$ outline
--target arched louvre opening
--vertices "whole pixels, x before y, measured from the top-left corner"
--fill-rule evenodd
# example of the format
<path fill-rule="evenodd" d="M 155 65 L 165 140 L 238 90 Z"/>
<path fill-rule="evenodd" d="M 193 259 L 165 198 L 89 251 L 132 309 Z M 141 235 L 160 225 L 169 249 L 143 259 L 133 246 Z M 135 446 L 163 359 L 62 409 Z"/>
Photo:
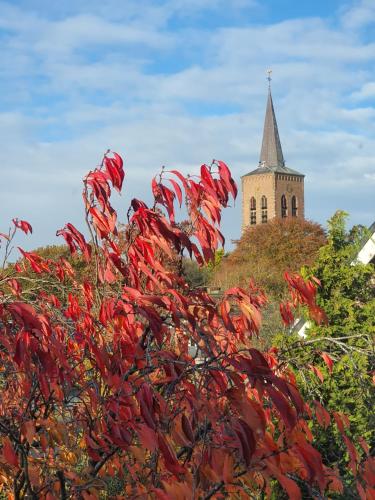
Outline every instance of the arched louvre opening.
<path fill-rule="evenodd" d="M 256 223 L 256 201 L 255 197 L 251 197 L 250 202 L 250 225 L 255 225 Z"/>
<path fill-rule="evenodd" d="M 267 223 L 268 218 L 267 207 L 267 197 L 263 195 L 261 199 L 261 207 L 262 211 L 261 216 L 262 214 L 261 221 L 263 223 Z"/>
<path fill-rule="evenodd" d="M 293 217 L 297 217 L 297 211 L 298 209 L 297 200 L 296 196 L 293 196 L 291 200 L 292 214 Z"/>
<path fill-rule="evenodd" d="M 285 195 L 282 195 L 281 200 L 281 215 L 283 218 L 287 217 L 287 201 Z"/>

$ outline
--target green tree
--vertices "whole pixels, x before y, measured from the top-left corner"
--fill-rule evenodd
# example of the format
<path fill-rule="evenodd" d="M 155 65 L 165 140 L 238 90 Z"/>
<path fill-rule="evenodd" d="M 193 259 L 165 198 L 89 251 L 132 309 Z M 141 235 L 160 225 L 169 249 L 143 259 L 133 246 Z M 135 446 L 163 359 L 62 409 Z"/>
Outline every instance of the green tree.
<path fill-rule="evenodd" d="M 182 258 L 182 268 L 181 273 L 189 285 L 193 288 L 199 288 L 207 286 L 210 282 L 216 270 L 220 264 L 224 256 L 224 249 L 217 249 L 215 253 L 214 259 L 206 265 L 200 267 L 196 261 L 185 257 Z"/>
<path fill-rule="evenodd" d="M 193 288 L 198 288 L 205 287 L 208 282 L 208 278 L 209 274 L 207 266 L 200 267 L 196 261 L 187 258 L 183 258 L 182 265 L 182 274 L 189 285 Z"/>
<path fill-rule="evenodd" d="M 363 438 L 374 449 L 374 433 L 375 423 L 374 414 L 375 400 L 372 382 L 372 373 L 374 369 L 374 360 L 373 337 L 375 330 L 375 309 L 374 264 L 353 263 L 353 258 L 358 250 L 364 232 L 362 228 L 354 228 L 348 233 L 345 228 L 346 212 L 338 211 L 329 221 L 328 243 L 321 249 L 314 265 L 303 270 L 304 277 L 316 276 L 321 283 L 318 293 L 318 303 L 326 312 L 328 319 L 328 325 L 312 325 L 307 331 L 306 338 L 301 340 L 296 333 L 290 336 L 279 336 L 278 343 L 285 355 L 294 359 L 297 378 L 309 400 L 320 402 L 328 411 L 347 414 L 350 422 L 349 434 L 353 442 L 359 445 L 357 451 L 361 453 L 360 443 Z M 317 439 L 316 443 L 328 465 L 338 467 L 345 482 L 345 498 L 358 498 L 358 492 L 355 486 L 353 476 L 347 466 L 348 457 L 342 437 L 334 425 L 330 425 L 324 432 L 316 433 Z M 323 358 L 326 352 L 333 361 L 332 373 Z M 315 366 L 324 379 L 323 384 L 310 367 Z"/>

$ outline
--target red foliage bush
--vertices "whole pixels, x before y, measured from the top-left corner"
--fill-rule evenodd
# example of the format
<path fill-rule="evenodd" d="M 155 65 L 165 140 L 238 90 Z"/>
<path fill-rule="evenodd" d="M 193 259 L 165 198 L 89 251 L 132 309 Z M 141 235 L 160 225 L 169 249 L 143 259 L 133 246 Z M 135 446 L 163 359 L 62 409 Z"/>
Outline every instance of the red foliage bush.
<path fill-rule="evenodd" d="M 190 290 L 181 276 L 164 266 L 169 258 L 187 253 L 201 263 L 210 261 L 223 237 L 219 229 L 221 211 L 237 193 L 236 186 L 226 165 L 219 161 L 202 167 L 199 179 L 165 171 L 152 182 L 153 206 L 133 198 L 124 230 L 118 230 L 117 215 L 110 202 L 111 189 L 121 190 L 124 178 L 123 163 L 119 155 L 106 155 L 101 166 L 85 176 L 83 196 L 90 241 L 70 223 L 59 231 L 73 254 L 79 253 L 90 268 L 89 278 L 82 281 L 66 259 L 49 260 L 21 249 L 23 259 L 15 266 L 3 268 L 0 313 L 0 432 L 2 447 L 0 458 L 0 485 L 12 498 L 98 498 L 100 490 L 108 488 L 113 477 L 122 485 L 117 498 L 205 499 L 237 494 L 239 498 L 249 498 L 249 492 L 270 492 L 276 480 L 293 500 L 301 498 L 300 485 L 305 485 L 313 495 L 342 490 L 336 472 L 325 467 L 314 447 L 307 421 L 315 415 L 299 394 L 292 371 L 278 363 L 276 349 L 263 353 L 252 347 L 252 337 L 259 332 L 264 294 L 253 286 L 229 289 L 217 304 L 205 291 Z M 318 316 L 313 284 L 290 276 L 296 300 L 305 304 Z M 189 230 L 175 222 L 175 204 L 185 201 L 190 222 Z M 31 232 L 31 226 L 24 221 L 15 221 L 15 228 Z M 22 289 L 29 282 L 31 266 L 33 288 Z M 320 407 L 319 419 L 326 415 Z"/>

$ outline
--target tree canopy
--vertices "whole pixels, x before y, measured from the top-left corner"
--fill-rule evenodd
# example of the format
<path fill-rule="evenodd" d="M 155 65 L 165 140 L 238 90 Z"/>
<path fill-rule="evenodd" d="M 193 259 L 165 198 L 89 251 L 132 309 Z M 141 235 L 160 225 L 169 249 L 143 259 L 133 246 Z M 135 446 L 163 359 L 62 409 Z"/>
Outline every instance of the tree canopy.
<path fill-rule="evenodd" d="M 356 481 L 357 464 L 352 460 L 354 456 L 363 456 L 374 451 L 375 443 L 375 419 L 374 415 L 375 397 L 373 386 L 373 375 L 375 368 L 374 337 L 375 333 L 375 269 L 373 264 L 355 263 L 355 257 L 365 232 L 362 227 L 355 227 L 348 232 L 345 226 L 347 214 L 339 210 L 329 221 L 328 243 L 320 249 L 318 257 L 313 265 L 302 272 L 305 277 L 315 277 L 320 280 L 317 296 L 317 302 L 324 310 L 327 316 L 327 324 L 318 325 L 311 323 L 306 332 L 306 338 L 301 340 L 296 334 L 288 336 L 282 335 L 277 342 L 284 351 L 288 360 L 293 358 L 297 379 L 305 397 L 332 412 L 347 415 L 348 432 L 356 445 L 348 452 L 339 430 L 334 426 L 327 425 L 325 432 L 316 434 L 316 444 L 328 463 L 334 467 L 339 467 L 345 486 L 344 498 L 367 498 L 361 494 L 362 483 Z M 365 439 L 369 447 L 362 445 Z M 317 372 L 322 381 L 316 378 Z"/>
<path fill-rule="evenodd" d="M 224 288 L 245 283 L 251 278 L 269 294 L 275 297 L 281 297 L 287 289 L 283 274 L 287 270 L 294 272 L 298 272 L 302 266 L 312 264 L 317 255 L 319 248 L 326 243 L 325 233 L 322 227 L 316 223 L 297 218 L 287 218 L 283 219 L 274 219 L 265 224 L 248 227 L 237 244 L 235 249 L 228 257 L 224 258 L 214 274 L 213 283 Z"/>

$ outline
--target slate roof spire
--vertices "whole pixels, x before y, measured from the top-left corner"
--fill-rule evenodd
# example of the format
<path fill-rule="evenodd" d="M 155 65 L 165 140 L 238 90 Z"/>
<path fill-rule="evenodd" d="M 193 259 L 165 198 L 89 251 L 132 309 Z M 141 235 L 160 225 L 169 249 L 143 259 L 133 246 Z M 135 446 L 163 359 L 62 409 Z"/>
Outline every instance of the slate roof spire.
<path fill-rule="evenodd" d="M 269 69 L 268 74 L 268 80 L 269 84 L 268 95 L 265 119 L 261 152 L 260 157 L 260 167 L 285 167 L 285 163 L 282 150 L 275 113 L 273 105 L 270 82 L 272 81 L 270 76 L 271 72 Z"/>

